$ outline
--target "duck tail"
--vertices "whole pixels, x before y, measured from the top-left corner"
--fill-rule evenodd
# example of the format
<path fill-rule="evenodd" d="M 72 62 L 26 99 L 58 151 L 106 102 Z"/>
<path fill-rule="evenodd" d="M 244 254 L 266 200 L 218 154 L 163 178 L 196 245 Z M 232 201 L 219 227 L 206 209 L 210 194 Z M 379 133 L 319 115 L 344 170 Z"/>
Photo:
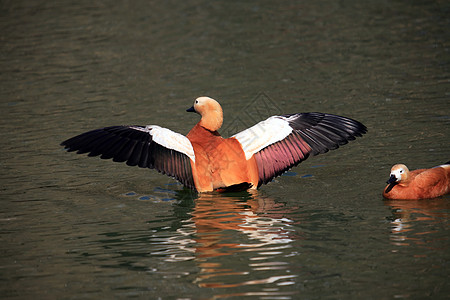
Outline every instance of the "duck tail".
<path fill-rule="evenodd" d="M 448 161 L 448 162 L 440 166 L 442 167 L 447 170 L 448 170 L 449 173 L 450 171 L 450 161 Z"/>

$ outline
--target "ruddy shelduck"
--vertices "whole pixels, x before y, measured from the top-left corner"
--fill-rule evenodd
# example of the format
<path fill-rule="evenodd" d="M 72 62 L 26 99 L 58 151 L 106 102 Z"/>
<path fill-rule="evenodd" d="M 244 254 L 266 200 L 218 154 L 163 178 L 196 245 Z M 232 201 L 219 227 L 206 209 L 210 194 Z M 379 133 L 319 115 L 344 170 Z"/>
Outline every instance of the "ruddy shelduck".
<path fill-rule="evenodd" d="M 390 177 L 387 182 L 388 184 L 383 192 L 383 196 L 388 199 L 404 200 L 409 199 L 414 200 L 432 198 L 438 197 L 446 194 L 450 192 L 450 161 L 445 164 L 428 169 L 420 169 L 411 171 L 403 164 L 397 164 L 392 167 Z"/>
<path fill-rule="evenodd" d="M 221 106 L 216 100 L 208 97 L 198 97 L 187 111 L 200 114 L 201 119 L 186 136 L 155 125 L 139 126 L 113 126 L 87 132 L 66 140 L 61 144 L 71 151 L 75 151 L 79 154 L 86 153 L 90 156 L 99 156 L 103 159 L 112 159 L 117 162 L 124 162 L 128 165 L 154 169 L 177 179 L 187 187 L 200 192 L 254 189 L 270 181 L 307 158 L 308 156 L 326 152 L 339 147 L 367 132 L 366 127 L 359 122 L 346 117 L 316 112 L 291 114 L 271 117 L 229 138 L 224 138 L 216 131 L 222 126 L 223 114 Z"/>

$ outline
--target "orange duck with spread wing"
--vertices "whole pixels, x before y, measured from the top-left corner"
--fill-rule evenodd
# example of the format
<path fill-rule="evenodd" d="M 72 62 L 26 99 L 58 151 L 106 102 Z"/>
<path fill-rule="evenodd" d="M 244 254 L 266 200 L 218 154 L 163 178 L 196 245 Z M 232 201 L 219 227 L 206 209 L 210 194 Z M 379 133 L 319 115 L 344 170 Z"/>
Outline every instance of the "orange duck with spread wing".
<path fill-rule="evenodd" d="M 221 127 L 223 120 L 222 108 L 216 100 L 208 97 L 198 97 L 187 111 L 201 114 L 201 121 L 185 136 L 155 125 L 139 126 L 112 126 L 90 131 L 71 138 L 60 144 L 70 151 L 75 151 L 79 154 L 86 153 L 90 156 L 99 156 L 103 159 L 112 159 L 117 162 L 124 162 L 128 165 L 154 169 L 177 179 L 185 186 L 200 192 L 254 189 L 269 182 L 275 177 L 297 165 L 311 155 L 316 155 L 339 147 L 367 132 L 366 127 L 359 122 L 342 116 L 315 112 L 273 116 L 229 138 L 222 138 L 217 130 Z"/>

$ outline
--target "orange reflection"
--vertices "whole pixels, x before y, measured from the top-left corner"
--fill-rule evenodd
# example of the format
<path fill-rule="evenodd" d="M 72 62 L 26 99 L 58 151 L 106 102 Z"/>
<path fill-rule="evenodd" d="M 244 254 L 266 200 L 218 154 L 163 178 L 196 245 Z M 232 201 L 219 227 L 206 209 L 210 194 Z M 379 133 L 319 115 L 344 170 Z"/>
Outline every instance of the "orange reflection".
<path fill-rule="evenodd" d="M 199 287 L 216 288 L 229 288 L 241 286 L 273 285 L 275 288 L 294 284 L 295 272 L 290 273 L 288 259 L 284 259 L 298 254 L 290 244 L 295 240 L 301 238 L 293 227 L 296 223 L 289 218 L 297 208 L 276 202 L 272 199 L 259 195 L 257 190 L 233 195 L 213 193 L 200 195 L 194 202 L 194 207 L 191 213 L 191 218 L 177 231 L 185 236 L 189 236 L 189 245 L 196 245 L 192 250 L 196 262 L 200 270 L 195 282 Z"/>
<path fill-rule="evenodd" d="M 283 209 L 283 204 L 277 204 L 271 199 L 255 197 L 255 192 L 244 198 L 232 197 L 220 194 L 211 194 L 201 195 L 195 202 L 195 208 L 192 214 L 192 220 L 194 221 L 197 234 L 195 240 L 198 245 L 196 251 L 199 258 L 204 257 L 230 255 L 243 247 L 242 243 L 236 242 L 233 236 L 237 232 L 242 233 L 255 242 L 252 246 L 259 246 L 261 243 L 266 244 L 277 244 L 291 241 L 290 232 L 281 226 L 273 226 L 276 222 L 280 224 L 283 214 L 290 212 Z M 286 218 L 285 222 L 292 222 Z"/>
<path fill-rule="evenodd" d="M 437 232 L 437 230 L 428 230 L 418 231 L 417 228 L 423 228 L 419 226 L 413 226 L 419 222 L 429 222 L 436 223 L 440 222 L 443 218 L 448 219 L 450 215 L 448 212 L 450 208 L 450 202 L 445 199 L 439 198 L 434 199 L 418 200 L 387 200 L 384 204 L 391 207 L 394 218 L 391 222 L 392 224 L 391 239 L 395 245 L 399 245 L 401 246 L 408 245 L 412 242 L 419 244 L 425 244 L 423 236 L 425 236 Z"/>

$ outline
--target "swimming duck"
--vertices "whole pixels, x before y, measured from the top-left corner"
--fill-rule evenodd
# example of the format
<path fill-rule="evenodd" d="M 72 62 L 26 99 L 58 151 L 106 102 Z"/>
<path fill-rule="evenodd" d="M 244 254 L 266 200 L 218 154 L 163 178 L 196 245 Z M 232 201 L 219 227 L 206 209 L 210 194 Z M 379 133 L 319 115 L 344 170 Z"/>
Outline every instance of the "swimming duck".
<path fill-rule="evenodd" d="M 222 191 L 255 189 L 273 179 L 312 155 L 323 153 L 343 145 L 367 132 L 367 128 L 359 122 L 346 117 L 316 112 L 290 114 L 271 117 L 229 138 L 222 138 L 217 130 L 221 127 L 223 120 L 223 112 L 219 103 L 210 97 L 198 97 L 187 111 L 199 113 L 201 119 L 186 136 L 156 125 L 111 126 L 86 132 L 60 143 L 70 152 L 75 150 L 79 154 L 86 153 L 90 156 L 99 156 L 103 159 L 112 159 L 116 162 L 126 162 L 127 165 L 155 169 L 178 180 L 185 186 L 199 192 Z"/>
<path fill-rule="evenodd" d="M 450 161 L 445 164 L 428 169 L 420 169 L 411 171 L 403 164 L 397 164 L 392 167 L 390 177 L 387 182 L 388 184 L 383 192 L 383 196 L 388 199 L 394 199 L 398 200 L 403 199 L 409 199 L 414 200 L 439 197 L 450 192 Z"/>

